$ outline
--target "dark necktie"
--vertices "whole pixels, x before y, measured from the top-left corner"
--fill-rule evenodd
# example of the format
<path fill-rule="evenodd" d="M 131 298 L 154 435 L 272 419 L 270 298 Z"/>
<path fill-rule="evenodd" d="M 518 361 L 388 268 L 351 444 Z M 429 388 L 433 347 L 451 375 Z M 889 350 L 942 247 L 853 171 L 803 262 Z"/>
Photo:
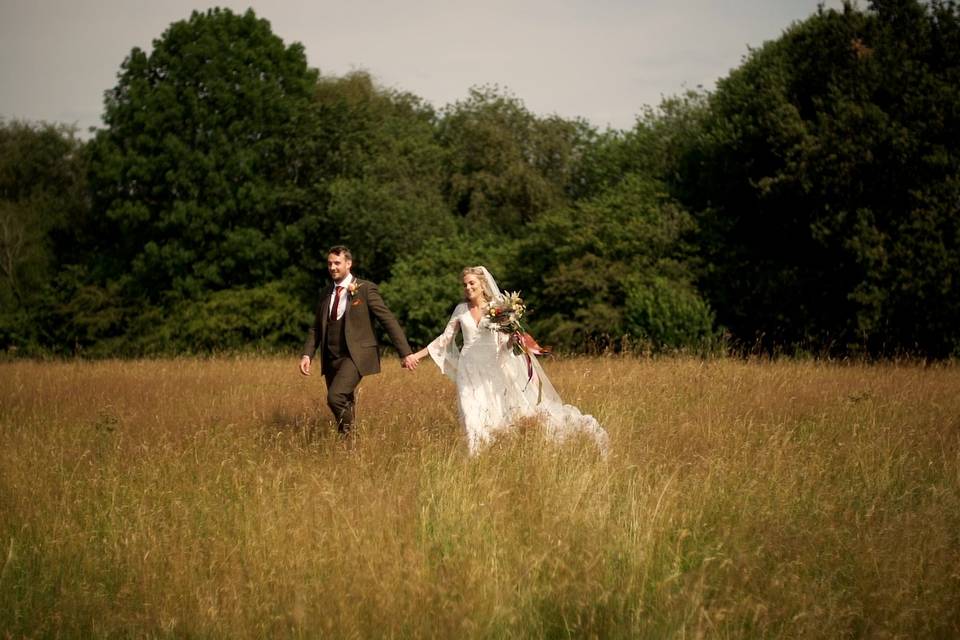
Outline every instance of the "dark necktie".
<path fill-rule="evenodd" d="M 335 321 L 337 318 L 338 309 L 341 292 L 343 288 L 342 286 L 336 286 L 334 302 L 331 311 L 329 321 Z"/>

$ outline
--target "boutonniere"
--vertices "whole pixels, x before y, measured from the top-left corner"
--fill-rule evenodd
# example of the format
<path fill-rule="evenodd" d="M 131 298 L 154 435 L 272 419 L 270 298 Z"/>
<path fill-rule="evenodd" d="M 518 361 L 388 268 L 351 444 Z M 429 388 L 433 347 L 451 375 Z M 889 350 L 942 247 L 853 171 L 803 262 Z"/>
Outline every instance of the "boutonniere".
<path fill-rule="evenodd" d="M 348 293 L 349 297 L 352 301 L 350 306 L 356 306 L 361 304 L 362 300 L 356 297 L 357 294 L 360 287 L 360 283 L 356 280 L 353 280 L 348 287 Z"/>

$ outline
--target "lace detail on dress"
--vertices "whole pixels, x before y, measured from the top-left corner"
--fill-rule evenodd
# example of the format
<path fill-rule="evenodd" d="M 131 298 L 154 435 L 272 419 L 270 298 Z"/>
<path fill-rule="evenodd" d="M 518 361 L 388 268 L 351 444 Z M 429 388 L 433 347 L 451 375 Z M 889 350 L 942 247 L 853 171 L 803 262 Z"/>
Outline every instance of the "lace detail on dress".
<path fill-rule="evenodd" d="M 465 312 L 469 315 L 468 304 L 460 303 L 455 309 L 443 333 L 431 342 L 427 348 L 430 355 L 442 372 L 456 382 L 460 352 L 455 342 L 456 333 L 460 328 L 459 317 Z"/>

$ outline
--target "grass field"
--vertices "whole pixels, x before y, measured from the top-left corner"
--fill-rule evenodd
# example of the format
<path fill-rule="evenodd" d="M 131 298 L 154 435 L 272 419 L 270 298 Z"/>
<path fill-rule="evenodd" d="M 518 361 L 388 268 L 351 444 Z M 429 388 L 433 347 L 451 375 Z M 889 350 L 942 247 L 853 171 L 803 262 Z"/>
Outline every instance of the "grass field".
<path fill-rule="evenodd" d="M 294 359 L 246 358 L 0 364 L 0 637 L 332 637 L 567 637 L 632 638 L 691 637 L 955 637 L 960 635 L 960 367 L 830 364 L 805 361 L 570 359 L 545 362 L 564 399 L 597 416 L 611 435 L 612 454 L 604 461 L 587 442 L 546 445 L 532 425 L 475 459 L 467 458 L 457 421 L 453 386 L 428 363 L 410 374 L 388 359 L 385 371 L 361 384 L 359 438 L 347 444 L 332 436 L 320 377 L 301 378 Z"/>

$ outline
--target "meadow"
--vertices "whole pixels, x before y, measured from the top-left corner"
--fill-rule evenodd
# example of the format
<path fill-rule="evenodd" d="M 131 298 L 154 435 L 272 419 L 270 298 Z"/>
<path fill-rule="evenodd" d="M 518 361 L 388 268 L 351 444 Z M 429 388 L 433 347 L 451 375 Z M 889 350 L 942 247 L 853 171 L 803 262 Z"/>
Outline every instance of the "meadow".
<path fill-rule="evenodd" d="M 322 378 L 299 376 L 295 358 L 249 357 L 131 361 L 0 362 L 0 637 L 342 638 L 713 637 L 727 638 L 956 637 L 960 632 L 960 372 L 956 365 L 874 364 L 723 359 L 557 358 L 544 364 L 564 399 L 597 416 L 611 435 L 612 454 L 603 460 L 588 442 L 545 443 L 532 423 L 475 458 L 467 457 L 457 418 L 453 385 L 427 362 L 415 372 L 402 371 L 395 359 L 361 384 L 359 436 L 346 442 L 336 438 L 328 421 Z"/>

